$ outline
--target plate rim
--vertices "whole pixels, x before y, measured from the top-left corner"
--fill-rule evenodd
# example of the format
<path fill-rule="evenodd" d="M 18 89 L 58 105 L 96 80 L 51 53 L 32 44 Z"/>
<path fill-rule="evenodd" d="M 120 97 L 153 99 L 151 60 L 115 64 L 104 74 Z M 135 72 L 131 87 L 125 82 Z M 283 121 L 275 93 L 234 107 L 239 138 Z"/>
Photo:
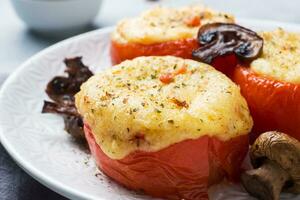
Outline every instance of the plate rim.
<path fill-rule="evenodd" d="M 5 138 L 5 134 L 2 127 L 0 122 L 0 142 L 6 151 L 18 166 L 22 169 L 29 175 L 37 181 L 46 187 L 55 192 L 65 197 L 72 199 L 92 199 L 92 197 L 86 195 L 78 191 L 67 185 L 64 185 L 42 172 L 37 169 L 30 163 L 24 159 L 22 157 L 19 153 L 15 152 L 13 145 Z M 75 40 L 80 40 L 80 39 L 89 37 L 93 35 L 108 33 L 113 30 L 114 26 L 105 27 L 100 29 L 91 31 L 75 36 L 65 39 L 46 48 L 37 53 L 29 58 L 16 69 L 4 82 L 1 87 L 0 92 L 0 108 L 1 106 L 1 101 L 5 100 L 4 92 L 6 91 L 9 86 L 11 82 L 13 82 L 16 77 L 18 77 L 21 72 L 26 69 L 27 66 L 34 60 L 61 46 L 65 45 Z M 101 197 L 97 197 L 97 199 L 102 200 L 106 200 Z"/>
<path fill-rule="evenodd" d="M 68 185 L 64 185 L 45 173 L 42 172 L 37 169 L 30 163 L 24 159 L 23 159 L 21 155 L 14 150 L 13 144 L 8 141 L 5 136 L 2 125 L 0 122 L 0 142 L 4 148 L 10 156 L 16 163 L 22 169 L 33 178 L 46 187 L 63 196 L 68 198 L 75 199 L 93 199 L 94 197 L 87 194 L 74 189 Z M 35 60 L 53 50 L 68 43 L 95 35 L 100 34 L 112 32 L 115 26 L 108 26 L 110 27 L 99 28 L 101 29 L 91 31 L 63 40 L 44 49 L 29 58 L 24 62 L 12 73 L 9 76 L 2 85 L 0 91 L 0 109 L 2 105 L 1 101 L 5 101 L 5 92 L 9 87 L 10 83 L 13 82 L 30 63 Z M 237 22 L 243 23 L 256 24 L 260 24 L 260 26 L 265 26 L 267 25 L 277 27 L 286 27 L 286 29 L 300 29 L 300 24 L 294 23 L 271 20 L 256 19 L 246 18 L 237 18 Z M 98 196 L 97 195 L 97 199 L 102 200 L 108 200 L 102 197 Z"/>

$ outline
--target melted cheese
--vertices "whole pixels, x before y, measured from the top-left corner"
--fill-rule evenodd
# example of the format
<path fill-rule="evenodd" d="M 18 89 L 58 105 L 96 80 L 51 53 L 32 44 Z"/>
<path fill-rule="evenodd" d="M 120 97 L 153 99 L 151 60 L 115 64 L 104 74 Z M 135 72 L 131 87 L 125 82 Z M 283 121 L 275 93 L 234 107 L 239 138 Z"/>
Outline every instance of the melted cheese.
<path fill-rule="evenodd" d="M 251 64 L 251 69 L 257 73 L 265 76 L 270 77 L 276 80 L 298 84 L 300 83 L 300 33 L 290 33 L 285 31 L 281 29 L 278 29 L 272 32 L 264 32 L 260 34 L 264 40 L 264 44 L 263 53 L 258 59 L 254 60 Z"/>
<path fill-rule="evenodd" d="M 81 90 L 76 96 L 76 105 L 85 122 L 89 124 L 97 142 L 108 156 L 114 159 L 119 159 L 136 150 L 149 151 L 156 151 L 178 142 L 188 139 L 196 139 L 204 135 L 215 136 L 222 140 L 226 140 L 249 132 L 252 126 L 252 122 L 246 102 L 240 93 L 239 88 L 224 75 L 208 65 L 194 61 L 170 56 L 164 57 L 140 57 L 130 61 L 126 61 L 94 76 L 81 86 Z M 187 69 L 185 73 L 174 76 L 173 82 L 166 84 L 162 83 L 160 79 L 161 75 L 177 72 L 183 69 Z"/>
<path fill-rule="evenodd" d="M 123 43 L 130 42 L 130 43 L 149 44 L 181 39 L 194 38 L 196 37 L 199 27 L 204 24 L 216 22 L 226 22 L 233 23 L 234 19 L 231 15 L 214 11 L 210 9 L 204 7 L 198 6 L 193 7 L 175 8 L 167 8 L 157 7 L 151 10 L 147 11 L 143 13 L 139 17 L 130 19 L 125 19 L 118 23 L 117 27 L 112 36 L 113 40 Z M 196 17 L 200 18 L 200 24 L 195 26 L 190 26 L 187 22 L 195 18 Z"/>

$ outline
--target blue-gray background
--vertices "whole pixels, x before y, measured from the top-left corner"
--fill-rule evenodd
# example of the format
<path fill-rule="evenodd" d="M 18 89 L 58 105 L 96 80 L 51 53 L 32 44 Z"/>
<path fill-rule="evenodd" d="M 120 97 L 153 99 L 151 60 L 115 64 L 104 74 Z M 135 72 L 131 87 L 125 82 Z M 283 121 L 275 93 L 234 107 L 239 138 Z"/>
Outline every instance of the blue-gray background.
<path fill-rule="evenodd" d="M 39 35 L 29 30 L 16 15 L 8 0 L 0 0 L 0 86 L 5 79 L 10 74 L 23 62 L 28 58 L 37 52 L 65 38 L 64 37 L 56 38 L 51 38 Z M 289 22 L 300 23 L 300 14 L 299 10 L 300 4 L 300 0 L 289 0 L 287 1 L 279 0 L 204 0 L 160 0 L 159 4 L 183 5 L 192 2 L 203 2 L 212 7 L 221 10 L 227 11 L 234 14 L 238 17 L 276 20 Z M 48 200 L 57 199 L 66 199 L 51 191 L 37 182 L 29 176 L 21 169 L 13 161 L 0 144 L 0 200 L 12 200 L 16 199 L 25 200 L 32 200 L 39 199 Z M 133 16 L 137 14 L 142 10 L 157 4 L 145 0 L 104 0 L 103 4 L 98 16 L 90 27 L 86 31 L 87 31 L 115 24 L 121 17 Z M 126 1 L 129 3 L 124 3 Z"/>

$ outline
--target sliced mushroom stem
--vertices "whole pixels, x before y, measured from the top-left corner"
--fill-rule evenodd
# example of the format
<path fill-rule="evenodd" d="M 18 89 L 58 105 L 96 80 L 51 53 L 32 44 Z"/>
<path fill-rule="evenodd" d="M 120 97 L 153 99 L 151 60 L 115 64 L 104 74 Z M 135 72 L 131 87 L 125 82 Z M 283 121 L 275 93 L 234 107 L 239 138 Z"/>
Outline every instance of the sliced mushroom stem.
<path fill-rule="evenodd" d="M 277 164 L 277 163 L 267 159 L 262 166 L 256 169 L 250 170 L 243 173 L 241 177 L 242 183 L 247 192 L 253 196 L 258 198 L 262 200 L 279 200 L 280 193 L 285 184 L 290 178 L 289 173 Z"/>

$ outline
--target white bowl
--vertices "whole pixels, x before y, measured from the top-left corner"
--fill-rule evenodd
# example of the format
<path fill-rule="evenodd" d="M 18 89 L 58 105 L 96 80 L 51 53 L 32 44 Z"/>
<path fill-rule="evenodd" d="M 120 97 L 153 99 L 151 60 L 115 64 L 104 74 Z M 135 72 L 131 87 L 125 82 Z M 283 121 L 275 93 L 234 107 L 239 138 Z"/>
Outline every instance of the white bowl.
<path fill-rule="evenodd" d="M 12 0 L 12 3 L 18 16 L 26 23 L 28 27 L 34 30 L 41 32 L 50 32 L 75 31 L 82 28 L 87 25 L 90 24 L 97 14 L 99 10 L 102 0 Z"/>

